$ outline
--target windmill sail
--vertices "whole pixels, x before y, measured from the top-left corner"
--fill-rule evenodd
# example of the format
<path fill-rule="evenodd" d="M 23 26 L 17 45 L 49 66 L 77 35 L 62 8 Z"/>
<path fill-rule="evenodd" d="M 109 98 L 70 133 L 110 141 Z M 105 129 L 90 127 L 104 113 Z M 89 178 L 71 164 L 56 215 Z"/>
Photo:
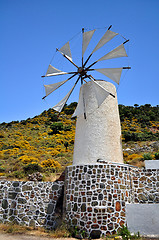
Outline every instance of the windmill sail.
<path fill-rule="evenodd" d="M 102 104 L 105 99 L 111 94 L 98 83 L 94 81 L 92 81 L 92 82 L 96 96 L 97 101 L 98 105 L 98 107 Z"/>
<path fill-rule="evenodd" d="M 58 69 L 57 69 L 50 64 L 47 70 L 45 77 L 52 76 L 60 75 L 69 74 L 66 72 L 64 72 Z"/>
<path fill-rule="evenodd" d="M 72 117 L 83 115 L 86 113 L 88 114 L 90 111 L 89 106 L 88 108 L 89 91 L 91 91 L 92 85 L 93 87 L 93 91 L 95 92 L 96 100 L 97 98 L 97 103 L 98 107 L 102 104 L 105 99 L 110 95 L 110 93 L 106 91 L 107 90 L 100 85 L 100 84 L 92 80 L 91 85 L 87 86 L 81 88 L 79 98 L 78 104 L 76 108 L 74 113 L 73 113 Z M 97 107 L 95 106 L 94 106 L 95 108 Z M 93 110 L 92 108 L 91 110 Z"/>
<path fill-rule="evenodd" d="M 79 100 L 77 106 L 72 116 L 73 117 L 77 116 L 84 115 L 84 100 L 83 102 L 84 98 L 83 99 L 84 95 L 83 89 L 82 87 L 80 91 Z"/>
<path fill-rule="evenodd" d="M 68 41 L 63 47 L 58 50 L 65 55 L 72 61 L 72 56 L 70 48 L 70 45 Z"/>
<path fill-rule="evenodd" d="M 86 50 L 93 35 L 95 31 L 96 30 L 92 30 L 92 31 L 83 32 L 83 36 L 82 49 L 82 58 Z"/>
<path fill-rule="evenodd" d="M 118 84 L 119 84 L 120 79 L 122 71 L 123 68 L 102 68 L 100 69 L 94 69 L 97 71 L 103 74 L 109 78 L 111 79 Z"/>
<path fill-rule="evenodd" d="M 93 53 L 103 46 L 117 35 L 119 34 L 114 32 L 113 32 L 109 30 L 106 31 L 106 32 L 100 40 L 92 52 Z"/>
<path fill-rule="evenodd" d="M 53 109 L 59 112 L 61 112 L 63 108 L 71 94 L 74 88 L 74 86 L 63 99 L 57 104 L 53 107 Z"/>
<path fill-rule="evenodd" d="M 123 57 L 128 57 L 128 56 L 125 49 L 124 44 L 119 45 L 117 48 L 116 48 L 111 51 L 102 57 L 98 60 L 97 59 L 97 63 L 98 61 L 102 61 L 104 60 L 116 58 Z"/>
<path fill-rule="evenodd" d="M 52 84 L 48 85 L 44 85 L 45 89 L 46 96 L 47 96 L 54 91 L 64 84 L 64 83 L 68 81 L 68 79 L 66 80 Z"/>
<path fill-rule="evenodd" d="M 53 107 L 53 109 L 59 112 L 61 112 L 63 108 L 68 100 L 71 94 L 74 89 L 80 78 L 79 76 L 73 87 L 72 88 L 62 100 L 57 104 Z"/>

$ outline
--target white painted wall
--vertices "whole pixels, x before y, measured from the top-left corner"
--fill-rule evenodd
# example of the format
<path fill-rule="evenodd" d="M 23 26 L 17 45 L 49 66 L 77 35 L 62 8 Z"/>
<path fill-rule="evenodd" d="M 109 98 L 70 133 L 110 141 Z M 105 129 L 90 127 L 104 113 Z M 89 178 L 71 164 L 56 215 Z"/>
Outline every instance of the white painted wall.
<path fill-rule="evenodd" d="M 145 168 L 148 169 L 159 169 L 159 160 L 145 160 Z"/>
<path fill-rule="evenodd" d="M 117 99 L 116 90 L 115 86 L 111 83 L 104 81 L 98 81 L 98 83 L 102 85 L 105 89 L 115 95 L 115 98 L 109 95 L 98 109 L 97 105 L 97 101 L 95 96 L 95 92 L 93 91 L 91 81 L 84 85 L 80 88 L 87 88 L 88 97 L 87 112 L 87 117 L 88 118 L 84 119 L 83 115 L 77 118 L 76 129 L 75 141 L 74 148 L 73 165 L 86 164 L 96 164 L 98 159 L 102 159 L 106 161 L 123 163 L 123 158 L 121 140 L 121 129 L 118 108 L 118 104 Z"/>
<path fill-rule="evenodd" d="M 141 234 L 139 235 L 148 236 L 152 236 L 159 237 L 159 204 L 126 204 L 126 220 L 128 228 L 131 233 L 135 233 L 139 232 Z"/>

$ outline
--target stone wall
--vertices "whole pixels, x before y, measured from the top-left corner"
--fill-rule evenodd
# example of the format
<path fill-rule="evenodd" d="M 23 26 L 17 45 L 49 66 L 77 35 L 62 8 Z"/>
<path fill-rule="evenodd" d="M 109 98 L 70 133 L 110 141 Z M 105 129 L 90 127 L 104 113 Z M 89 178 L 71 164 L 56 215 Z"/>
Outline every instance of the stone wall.
<path fill-rule="evenodd" d="M 23 225 L 30 226 L 41 226 L 50 229 L 56 228 L 56 227 L 62 219 L 62 215 L 64 211 L 64 218 L 70 226 L 78 226 L 79 230 L 84 230 L 90 237 L 100 237 L 101 235 L 112 234 L 116 233 L 121 226 L 126 223 L 126 204 L 130 203 L 151 204 L 159 204 L 159 169 L 140 169 L 125 164 L 101 163 L 100 164 L 90 165 L 68 166 L 65 173 L 65 191 L 64 188 L 64 183 L 63 179 L 60 179 L 56 182 L 36 182 L 0 181 L 0 222 L 12 222 Z M 63 195 L 64 197 L 64 210 L 63 207 Z"/>
<path fill-rule="evenodd" d="M 135 168 L 137 169 L 131 169 L 132 180 L 133 198 L 133 203 L 159 203 L 159 169 L 141 169 Z"/>
<path fill-rule="evenodd" d="M 92 237 L 116 233 L 121 226 L 126 223 L 125 208 L 126 203 L 159 203 L 159 188 L 158 177 L 159 170 L 148 170 L 135 168 L 124 164 L 110 164 L 105 164 L 87 165 L 71 166 L 67 167 L 65 179 L 65 218 L 70 225 L 79 226 L 80 229 L 85 231 Z"/>
<path fill-rule="evenodd" d="M 4 223 L 6 222 L 10 222 L 23 225 L 30 226 L 42 226 L 50 229 L 54 228 L 60 219 L 61 218 L 60 213 L 61 209 L 59 208 L 62 206 L 61 195 L 63 198 L 63 187 L 64 183 L 63 181 L 53 182 L 34 182 L 0 181 L 0 221 Z"/>

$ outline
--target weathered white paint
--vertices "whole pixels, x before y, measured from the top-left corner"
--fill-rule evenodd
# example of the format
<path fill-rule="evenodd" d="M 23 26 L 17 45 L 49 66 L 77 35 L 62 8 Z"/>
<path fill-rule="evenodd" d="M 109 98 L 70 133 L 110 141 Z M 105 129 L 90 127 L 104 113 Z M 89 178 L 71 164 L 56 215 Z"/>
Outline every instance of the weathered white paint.
<path fill-rule="evenodd" d="M 128 228 L 131 233 L 135 233 L 139 232 L 141 236 L 150 236 L 159 237 L 159 204 L 126 204 L 126 219 Z"/>
<path fill-rule="evenodd" d="M 145 160 L 145 168 L 148 169 L 159 169 L 159 160 Z"/>
<path fill-rule="evenodd" d="M 87 117 L 85 120 L 82 114 L 82 116 L 77 117 L 76 130 L 73 161 L 73 165 L 86 164 L 96 164 L 98 159 L 102 159 L 106 161 L 123 163 L 123 158 L 121 140 L 121 130 L 116 91 L 115 87 L 112 83 L 104 81 L 98 81 L 98 83 L 102 85 L 105 89 L 115 95 L 115 98 L 110 95 L 104 101 L 98 109 L 97 105 L 97 101 L 95 96 L 95 92 L 93 91 L 91 81 L 81 87 L 87 87 L 88 97 L 89 101 L 87 107 Z"/>

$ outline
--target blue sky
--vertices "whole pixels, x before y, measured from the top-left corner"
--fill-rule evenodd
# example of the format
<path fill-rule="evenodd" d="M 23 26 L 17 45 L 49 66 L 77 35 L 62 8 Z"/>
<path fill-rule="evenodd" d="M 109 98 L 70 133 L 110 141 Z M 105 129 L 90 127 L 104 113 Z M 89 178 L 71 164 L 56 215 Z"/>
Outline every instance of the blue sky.
<path fill-rule="evenodd" d="M 55 51 L 56 47 L 60 47 L 82 30 L 82 26 L 87 29 L 103 28 L 113 24 L 112 31 L 120 33 L 131 41 L 127 46 L 127 50 L 129 54 L 129 60 L 123 64 L 129 63 L 132 68 L 122 76 L 121 86 L 118 89 L 118 103 L 126 105 L 133 105 L 136 103 L 140 105 L 148 103 L 155 106 L 159 103 L 159 79 L 158 75 L 159 63 L 158 57 L 159 57 L 159 0 L 98 0 L 100 1 L 86 0 L 77 1 L 73 0 L 61 0 L 57 1 L 53 0 L 0 0 L 0 29 L 1 33 L 0 42 L 0 77 L 1 81 L 0 108 L 0 122 L 8 122 L 16 120 L 22 120 L 39 114 L 56 104 L 59 99 L 70 89 L 69 85 L 45 101 L 41 99 L 44 95 L 43 81 L 41 77 L 45 72 Z M 78 88 L 69 101 L 78 101 Z M 67 67 L 57 59 L 57 62 L 52 63 L 56 67 Z M 74 54 L 80 49 L 74 45 Z M 47 83 L 53 83 L 54 79 L 49 79 Z M 92 39 L 90 44 L 94 44 Z M 107 80 L 103 75 L 103 79 Z M 56 80 L 60 80 L 59 76 Z M 78 56 L 73 56 L 74 59 Z"/>

